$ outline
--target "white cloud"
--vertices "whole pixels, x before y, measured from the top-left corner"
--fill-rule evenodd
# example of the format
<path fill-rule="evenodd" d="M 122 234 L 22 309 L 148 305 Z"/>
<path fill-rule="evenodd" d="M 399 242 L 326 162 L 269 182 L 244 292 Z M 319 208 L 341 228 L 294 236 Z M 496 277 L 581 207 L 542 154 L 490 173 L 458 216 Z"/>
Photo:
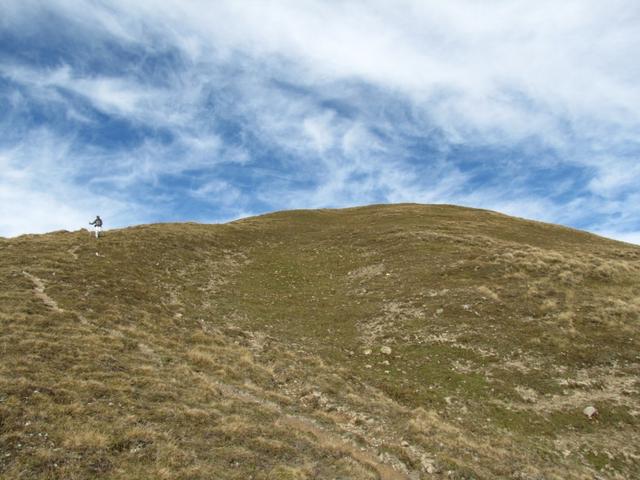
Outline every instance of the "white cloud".
<path fill-rule="evenodd" d="M 559 4 L 550 0 L 535 2 L 519 1 L 511 2 L 491 1 L 480 4 L 466 0 L 453 2 L 415 1 L 336 2 L 330 5 L 319 1 L 234 1 L 220 2 L 167 0 L 163 2 L 143 0 L 133 3 L 117 0 L 88 9 L 84 1 L 49 2 L 69 17 L 105 31 L 119 39 L 144 44 L 153 49 L 159 38 L 184 50 L 196 63 L 218 62 L 231 55 L 264 62 L 262 74 L 284 75 L 274 60 L 283 59 L 290 74 L 313 82 L 354 78 L 404 92 L 418 102 L 427 102 L 442 91 L 454 93 L 441 100 L 444 110 L 459 114 L 457 126 L 493 129 L 497 126 L 516 135 L 537 133 L 545 124 L 536 120 L 527 131 L 523 126 L 532 106 L 569 119 L 597 116 L 602 122 L 638 122 L 635 113 L 640 105 L 640 93 L 635 82 L 640 66 L 629 60 L 640 41 L 637 19 L 640 7 L 636 2 L 615 0 L 606 4 L 593 0 L 572 0 Z M 99 103 L 125 111 L 144 101 L 145 92 L 115 80 L 103 80 L 86 89 Z M 513 91 L 527 100 L 526 105 L 508 99 L 503 93 Z M 75 79 L 74 88 L 89 80 Z"/>
<path fill-rule="evenodd" d="M 78 228 L 86 226 L 88 216 L 61 201 L 54 196 L 40 193 L 32 190 L 23 190 L 18 188 L 2 185 L 0 189 L 0 201 L 2 205 L 0 209 L 0 230 L 3 236 L 11 237 L 28 232 L 33 233 L 42 233 L 60 229 L 74 225 Z"/>
<path fill-rule="evenodd" d="M 144 85 L 132 78 L 124 77 L 92 76 L 82 76 L 75 73 L 67 64 L 50 70 L 45 70 L 17 65 L 0 64 L 0 74 L 23 85 L 31 87 L 30 91 L 41 99 L 52 94 L 56 95 L 56 89 L 61 89 L 78 95 L 85 98 L 95 108 L 107 114 L 125 117 L 130 120 L 158 125 L 179 125 L 185 123 L 187 119 L 175 113 L 175 105 L 171 101 L 176 99 L 172 92 Z M 60 97 L 56 96 L 59 101 L 63 101 Z"/>
<path fill-rule="evenodd" d="M 609 231 L 593 230 L 592 233 L 605 237 L 624 242 L 639 245 L 640 247 L 640 231 L 625 232 L 615 231 Z"/>
<path fill-rule="evenodd" d="M 243 207 L 246 203 L 242 193 L 237 187 L 228 182 L 216 179 L 205 183 L 189 193 L 194 197 L 216 205 L 222 205 L 228 208 L 232 208 L 236 210 Z"/>
<path fill-rule="evenodd" d="M 599 195 L 606 197 L 614 198 L 619 195 L 621 191 L 632 189 L 636 190 L 640 184 L 640 155 L 639 158 L 631 160 L 633 163 L 626 161 L 621 161 L 615 158 L 603 158 L 596 165 L 599 171 L 599 175 L 592 179 L 588 185 L 590 190 Z"/>
<path fill-rule="evenodd" d="M 331 124 L 334 120 L 335 115 L 331 112 L 324 112 L 323 114 L 316 116 L 305 118 L 303 122 L 303 131 L 311 142 L 312 146 L 318 153 L 322 153 L 333 146 L 335 140 Z"/>
<path fill-rule="evenodd" d="M 125 225 L 140 220 L 144 215 L 144 208 L 134 209 L 133 205 L 91 192 L 86 186 L 76 184 L 72 181 L 73 167 L 64 161 L 70 153 L 70 142 L 61 140 L 45 129 L 32 131 L 20 146 L 9 149 L 0 149 L 0 167 L 2 171 L 0 178 L 0 235 L 13 236 L 26 232 L 39 233 L 54 230 L 84 228 L 89 220 L 98 212 L 112 222 L 109 226 Z"/>

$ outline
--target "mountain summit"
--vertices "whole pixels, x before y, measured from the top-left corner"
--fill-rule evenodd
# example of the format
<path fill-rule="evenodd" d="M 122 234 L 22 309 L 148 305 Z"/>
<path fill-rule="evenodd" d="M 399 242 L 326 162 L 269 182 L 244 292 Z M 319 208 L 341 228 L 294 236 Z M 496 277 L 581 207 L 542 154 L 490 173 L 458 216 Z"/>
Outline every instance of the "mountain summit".
<path fill-rule="evenodd" d="M 527 479 L 640 478 L 638 432 L 640 425 L 640 248 L 564 227 L 523 220 L 488 211 L 442 205 L 392 205 L 333 210 L 279 212 L 220 225 L 156 224 L 109 231 L 98 240 L 83 230 L 0 240 L 0 479 L 344 479 L 501 478 Z"/>

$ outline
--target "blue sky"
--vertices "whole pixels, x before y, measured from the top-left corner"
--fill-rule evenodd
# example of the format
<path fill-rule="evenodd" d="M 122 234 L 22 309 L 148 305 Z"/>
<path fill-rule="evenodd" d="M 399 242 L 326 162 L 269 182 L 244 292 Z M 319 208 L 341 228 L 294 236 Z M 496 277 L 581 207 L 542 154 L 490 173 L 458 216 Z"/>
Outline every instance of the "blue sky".
<path fill-rule="evenodd" d="M 409 0 L 330 1 L 66 0 L 5 0 L 0 3 L 0 236 L 84 227 L 99 212 L 107 228 L 161 221 L 220 222 L 273 210 L 348 206 L 392 202 L 449 203 L 491 209 L 518 216 L 572 226 L 640 244 L 640 4 L 634 0 L 447 1 Z"/>

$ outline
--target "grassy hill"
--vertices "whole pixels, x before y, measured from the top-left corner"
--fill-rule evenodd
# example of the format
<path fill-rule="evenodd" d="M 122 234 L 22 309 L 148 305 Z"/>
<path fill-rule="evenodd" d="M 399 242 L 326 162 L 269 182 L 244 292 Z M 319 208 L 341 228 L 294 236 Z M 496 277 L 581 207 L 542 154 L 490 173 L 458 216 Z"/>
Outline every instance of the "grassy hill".
<path fill-rule="evenodd" d="M 498 478 L 531 479 L 640 478 L 640 247 L 553 225 L 522 220 L 487 211 L 448 206 L 396 205 L 334 210 L 280 212 L 221 225 L 159 224 L 109 231 L 98 241 L 85 231 L 51 233 L 0 240 L 0 479 L 347 479 Z M 590 420 L 582 410 L 593 405 L 599 414 Z"/>

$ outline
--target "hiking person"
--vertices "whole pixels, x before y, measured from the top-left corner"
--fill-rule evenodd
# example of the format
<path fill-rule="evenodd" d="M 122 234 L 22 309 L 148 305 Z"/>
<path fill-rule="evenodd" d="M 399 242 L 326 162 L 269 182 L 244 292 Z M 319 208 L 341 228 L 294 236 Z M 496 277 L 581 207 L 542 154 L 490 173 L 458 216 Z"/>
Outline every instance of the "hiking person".
<path fill-rule="evenodd" d="M 100 233 L 102 232 L 102 228 L 103 222 L 99 215 L 97 215 L 95 220 L 93 222 L 89 222 L 89 224 L 94 226 L 95 238 L 99 238 Z"/>

